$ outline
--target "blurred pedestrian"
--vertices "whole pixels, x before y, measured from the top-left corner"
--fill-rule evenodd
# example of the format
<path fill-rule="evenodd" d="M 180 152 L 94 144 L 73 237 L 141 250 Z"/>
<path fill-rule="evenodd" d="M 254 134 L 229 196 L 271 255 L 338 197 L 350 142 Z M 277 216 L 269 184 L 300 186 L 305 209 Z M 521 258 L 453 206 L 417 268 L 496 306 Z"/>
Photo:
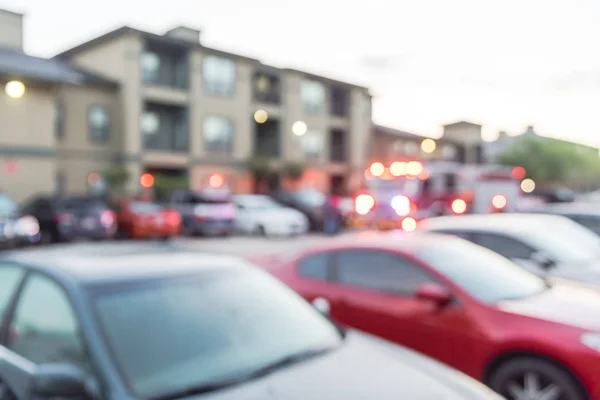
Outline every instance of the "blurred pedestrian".
<path fill-rule="evenodd" d="M 325 234 L 332 235 L 338 234 L 341 229 L 342 223 L 342 218 L 341 213 L 339 209 L 339 204 L 340 200 L 339 196 L 334 195 L 329 197 L 324 206 L 323 231 Z"/>

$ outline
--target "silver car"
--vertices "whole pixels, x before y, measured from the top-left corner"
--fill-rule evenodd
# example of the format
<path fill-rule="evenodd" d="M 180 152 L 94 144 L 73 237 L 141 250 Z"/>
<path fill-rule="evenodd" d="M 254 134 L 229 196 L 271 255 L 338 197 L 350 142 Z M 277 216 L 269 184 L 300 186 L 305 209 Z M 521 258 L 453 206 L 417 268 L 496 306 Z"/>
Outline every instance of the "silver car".
<path fill-rule="evenodd" d="M 494 251 L 511 260 L 537 275 L 564 278 L 579 281 L 585 283 L 600 284 L 600 237 L 588 229 L 562 216 L 539 214 L 496 214 L 492 215 L 471 215 L 433 218 L 422 221 L 419 230 L 456 235 Z"/>

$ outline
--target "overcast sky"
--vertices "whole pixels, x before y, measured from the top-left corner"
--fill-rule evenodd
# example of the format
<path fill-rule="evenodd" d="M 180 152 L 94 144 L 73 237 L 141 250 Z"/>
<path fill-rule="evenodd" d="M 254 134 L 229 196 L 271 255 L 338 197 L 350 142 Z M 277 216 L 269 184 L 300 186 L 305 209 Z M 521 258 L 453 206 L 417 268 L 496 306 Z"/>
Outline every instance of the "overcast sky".
<path fill-rule="evenodd" d="M 425 135 L 440 135 L 440 124 L 468 119 L 485 125 L 485 136 L 492 139 L 500 129 L 514 134 L 524 132 L 526 125 L 533 125 L 538 133 L 600 146 L 600 0 L 374 0 L 353 2 L 337 0 L 180 0 L 158 1 L 124 0 L 0 0 L 0 7 L 26 14 L 25 50 L 34 55 L 49 56 L 122 25 L 126 25 L 158 33 L 180 24 L 201 28 L 205 45 L 258 58 L 266 63 L 300 69 L 369 86 L 375 96 L 374 119 L 379 123 Z"/>

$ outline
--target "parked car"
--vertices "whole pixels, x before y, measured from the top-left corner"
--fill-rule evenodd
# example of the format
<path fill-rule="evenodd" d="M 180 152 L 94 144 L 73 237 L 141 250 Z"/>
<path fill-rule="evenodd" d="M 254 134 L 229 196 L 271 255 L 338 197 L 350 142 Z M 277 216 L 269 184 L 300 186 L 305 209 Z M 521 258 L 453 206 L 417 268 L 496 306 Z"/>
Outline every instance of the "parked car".
<path fill-rule="evenodd" d="M 117 212 L 118 230 L 118 237 L 122 238 L 141 239 L 158 238 L 167 239 L 178 235 L 181 230 L 181 216 L 177 211 L 168 209 L 158 204 L 149 201 L 131 200 L 122 200 L 116 205 L 115 210 Z"/>
<path fill-rule="evenodd" d="M 236 209 L 232 199 L 231 192 L 226 188 L 219 188 L 217 189 L 209 187 L 199 191 L 183 190 L 175 190 L 172 194 L 170 200 L 165 206 L 179 212 L 182 218 L 182 225 L 183 233 L 189 236 L 196 235 L 219 236 L 226 236 L 231 234 L 234 229 L 234 221 L 236 217 Z"/>
<path fill-rule="evenodd" d="M 79 239 L 93 239 L 97 240 L 113 238 L 117 231 L 117 223 L 116 216 L 103 201 L 87 196 L 72 196 L 61 198 L 49 196 L 37 196 L 25 204 L 23 212 L 34 217 L 38 220 L 40 229 L 40 242 L 45 243 L 64 242 Z"/>
<path fill-rule="evenodd" d="M 422 221 L 419 227 L 421 231 L 435 232 L 456 235 L 494 251 L 518 264 L 531 272 L 541 276 L 552 276 L 576 280 L 586 283 L 600 284 L 600 238 L 591 231 L 564 217 L 540 214 L 499 214 L 495 215 L 472 215 L 434 218 Z"/>
<path fill-rule="evenodd" d="M 309 225 L 308 220 L 305 215 L 295 209 L 283 206 L 266 195 L 237 195 L 232 198 L 237 208 L 237 213 L 235 223 L 236 230 L 243 233 L 249 233 L 266 236 L 289 236 L 307 233 Z"/>
<path fill-rule="evenodd" d="M 304 214 L 308 218 L 310 225 L 310 231 L 316 232 L 324 231 L 326 218 L 330 218 L 339 222 L 338 227 L 340 229 L 343 222 L 343 218 L 340 211 L 328 201 L 327 196 L 317 190 L 311 189 L 305 189 L 297 191 L 289 191 L 281 189 L 272 192 L 271 197 L 276 201 L 283 205 L 297 210 Z"/>
<path fill-rule="evenodd" d="M 558 283 L 551 285 L 496 253 L 453 236 L 429 234 L 374 234 L 351 238 L 303 253 L 289 261 L 267 265 L 268 270 L 308 300 L 330 312 L 331 319 L 340 323 L 406 346 L 445 363 L 485 383 L 509 400 L 538 399 L 558 399 L 583 400 L 600 398 L 600 322 L 596 316 L 600 315 L 600 292 L 574 283 Z"/>
<path fill-rule="evenodd" d="M 39 240 L 39 225 L 37 220 L 32 216 L 23 214 L 20 208 L 14 200 L 5 193 L 0 192 L 0 249 L 7 249 L 23 245 L 35 243 Z"/>
<path fill-rule="evenodd" d="M 457 400 L 501 400 L 498 396 L 474 380 L 411 351 L 359 332 L 338 328 L 285 286 L 268 274 L 240 259 L 227 256 L 183 252 L 168 244 L 145 246 L 141 243 L 63 245 L 10 254 L 0 259 L 0 314 L 4 328 L 0 350 L 0 376 L 3 383 L 19 400 L 64 399 L 203 399 L 210 400 L 269 399 L 362 400 L 366 399 Z"/>
<path fill-rule="evenodd" d="M 578 202 L 574 202 L 572 203 L 564 203 L 548 204 L 531 211 L 531 212 L 558 215 L 565 217 L 583 226 L 597 234 L 600 235 L 600 207 L 598 204 Z"/>

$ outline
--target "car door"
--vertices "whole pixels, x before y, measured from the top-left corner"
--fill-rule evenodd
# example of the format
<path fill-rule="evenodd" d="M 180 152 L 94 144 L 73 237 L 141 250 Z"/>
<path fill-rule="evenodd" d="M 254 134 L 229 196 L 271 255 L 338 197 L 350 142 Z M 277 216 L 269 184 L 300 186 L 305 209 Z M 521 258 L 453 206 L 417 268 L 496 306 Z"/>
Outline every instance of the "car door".
<path fill-rule="evenodd" d="M 358 329 L 409 347 L 422 352 L 426 351 L 432 340 L 432 333 L 429 327 L 423 324 L 421 320 L 423 315 L 431 312 L 431 305 L 414 297 L 415 289 L 422 284 L 436 282 L 431 276 L 420 268 L 388 252 L 377 250 L 353 250 L 336 252 L 333 260 L 335 284 L 340 292 L 338 301 L 332 308 L 332 317 L 336 320 Z"/>
<path fill-rule="evenodd" d="M 33 273 L 28 275 L 20 290 L 17 298 L 5 313 L 0 350 L 0 377 L 6 380 L 18 399 L 28 399 L 33 374 L 38 365 L 49 363 L 69 364 L 79 368 L 83 371 L 92 373 L 77 317 L 65 291 L 56 282 L 45 276 L 37 273 Z"/>
<path fill-rule="evenodd" d="M 514 238 L 502 234 L 483 232 L 473 232 L 472 241 L 481 246 L 489 249 L 511 260 L 527 270 L 539 276 L 544 276 L 547 271 L 537 262 L 533 259 L 536 249 Z"/>
<path fill-rule="evenodd" d="M 13 265 L 5 264 L 0 264 L 0 399 L 5 400 L 16 400 L 16 393 L 22 393 L 22 387 L 26 382 L 21 379 L 17 371 L 12 368 L 11 357 L 3 346 L 2 341 L 4 329 L 3 329 L 6 324 L 6 317 L 16 294 L 22 284 L 25 273 L 23 269 Z"/>

